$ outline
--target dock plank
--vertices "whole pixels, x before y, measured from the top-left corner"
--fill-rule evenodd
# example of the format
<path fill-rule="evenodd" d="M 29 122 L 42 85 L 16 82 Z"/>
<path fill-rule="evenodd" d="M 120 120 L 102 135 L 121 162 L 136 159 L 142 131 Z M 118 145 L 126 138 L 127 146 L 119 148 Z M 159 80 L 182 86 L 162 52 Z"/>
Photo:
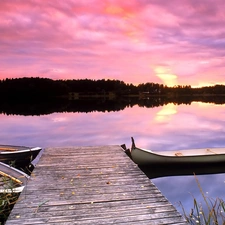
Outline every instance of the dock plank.
<path fill-rule="evenodd" d="M 61 224 L 65 225 L 78 224 L 84 225 L 95 224 L 153 224 L 171 224 L 182 225 L 187 224 L 185 220 L 178 212 L 175 208 L 162 194 L 157 188 L 123 151 L 119 145 L 114 146 L 78 147 L 69 147 L 47 148 L 44 152 L 33 173 L 26 187 L 20 196 L 19 200 L 14 207 L 5 225 L 21 224 L 26 225 L 30 224 L 45 225 Z"/>

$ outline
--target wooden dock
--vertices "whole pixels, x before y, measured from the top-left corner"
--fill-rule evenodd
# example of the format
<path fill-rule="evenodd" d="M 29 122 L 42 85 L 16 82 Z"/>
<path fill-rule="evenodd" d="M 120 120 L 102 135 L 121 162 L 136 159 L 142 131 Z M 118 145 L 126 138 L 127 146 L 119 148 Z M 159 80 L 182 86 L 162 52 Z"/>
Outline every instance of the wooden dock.
<path fill-rule="evenodd" d="M 114 146 L 80 147 L 68 147 L 46 148 L 27 185 L 20 196 L 19 200 L 14 207 L 5 225 L 51 225 L 55 224 L 59 225 L 70 225 L 77 224 L 81 225 L 118 224 L 140 225 L 145 224 L 149 224 L 153 225 L 160 224 L 171 224 L 182 225 L 187 224 L 184 219 L 173 206 L 161 193 L 157 188 L 124 152 L 119 145 Z"/>

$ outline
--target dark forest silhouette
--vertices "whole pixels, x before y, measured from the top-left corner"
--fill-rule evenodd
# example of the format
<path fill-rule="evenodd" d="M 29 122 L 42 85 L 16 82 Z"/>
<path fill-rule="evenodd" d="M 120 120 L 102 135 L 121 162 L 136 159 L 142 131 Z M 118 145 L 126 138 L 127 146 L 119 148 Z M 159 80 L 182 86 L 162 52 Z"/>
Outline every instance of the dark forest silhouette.
<path fill-rule="evenodd" d="M 27 78 L 5 79 L 0 81 L 0 92 L 1 96 L 17 98 L 21 97 L 26 98 L 42 98 L 51 97 L 68 96 L 72 92 L 83 94 L 86 94 L 90 96 L 96 94 L 105 95 L 110 92 L 114 93 L 115 96 L 138 95 L 143 94 L 151 96 L 162 95 L 192 95 L 221 94 L 225 94 L 225 85 L 218 85 L 206 87 L 197 88 L 193 88 L 189 85 L 178 85 L 173 87 L 169 87 L 165 85 L 156 83 L 146 83 L 140 84 L 136 86 L 132 84 L 126 84 L 125 82 L 118 80 L 104 80 L 106 79 L 98 80 L 85 79 L 71 80 L 54 80 L 46 78 L 32 78 Z"/>
<path fill-rule="evenodd" d="M 192 101 L 208 102 L 218 104 L 225 104 L 225 85 L 217 85 L 208 87 L 192 88 L 190 85 L 169 87 L 165 85 L 154 83 L 150 83 L 140 84 L 136 86 L 132 84 L 126 84 L 125 82 L 118 80 L 92 80 L 88 79 L 74 80 L 53 80 L 46 78 L 19 78 L 17 79 L 5 79 L 0 81 L 0 112 L 6 114 L 33 115 L 49 114 L 55 112 L 86 112 L 99 111 L 106 112 L 122 110 L 127 107 L 132 107 L 136 105 L 149 108 L 156 107 L 170 103 L 179 104 L 191 104 Z"/>

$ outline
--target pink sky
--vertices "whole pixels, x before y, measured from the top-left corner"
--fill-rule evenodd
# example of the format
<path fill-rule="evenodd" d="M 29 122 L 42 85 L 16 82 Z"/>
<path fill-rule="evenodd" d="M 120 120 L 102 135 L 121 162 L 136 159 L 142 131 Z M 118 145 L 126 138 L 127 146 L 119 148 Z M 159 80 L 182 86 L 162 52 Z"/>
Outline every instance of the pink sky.
<path fill-rule="evenodd" d="M 127 1 L 115 0 L 68 0 L 64 1 L 58 0 L 9 0 L 0 2 L 0 79 L 6 78 L 29 77 L 46 77 L 54 79 L 81 79 L 85 78 L 96 79 L 117 79 L 136 84 L 150 82 L 162 83 L 171 86 L 178 84 L 183 85 L 189 84 L 193 86 L 221 84 L 225 84 L 225 5 L 224 0 L 172 0 L 168 1 L 162 0 L 131 0 Z"/>

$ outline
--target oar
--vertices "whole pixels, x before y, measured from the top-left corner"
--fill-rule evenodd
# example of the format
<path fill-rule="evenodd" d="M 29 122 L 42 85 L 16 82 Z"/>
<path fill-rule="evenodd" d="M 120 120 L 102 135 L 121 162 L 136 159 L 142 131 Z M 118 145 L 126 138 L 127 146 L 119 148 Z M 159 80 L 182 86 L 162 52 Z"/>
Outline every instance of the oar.
<path fill-rule="evenodd" d="M 15 151 L 16 149 L 16 148 L 2 147 L 0 147 L 0 151 L 4 150 L 5 151 Z"/>
<path fill-rule="evenodd" d="M 12 177 L 12 176 L 1 171 L 0 170 L 0 174 L 3 176 L 7 177 L 20 184 L 23 184 L 21 183 L 23 182 L 18 179 L 14 177 Z"/>

